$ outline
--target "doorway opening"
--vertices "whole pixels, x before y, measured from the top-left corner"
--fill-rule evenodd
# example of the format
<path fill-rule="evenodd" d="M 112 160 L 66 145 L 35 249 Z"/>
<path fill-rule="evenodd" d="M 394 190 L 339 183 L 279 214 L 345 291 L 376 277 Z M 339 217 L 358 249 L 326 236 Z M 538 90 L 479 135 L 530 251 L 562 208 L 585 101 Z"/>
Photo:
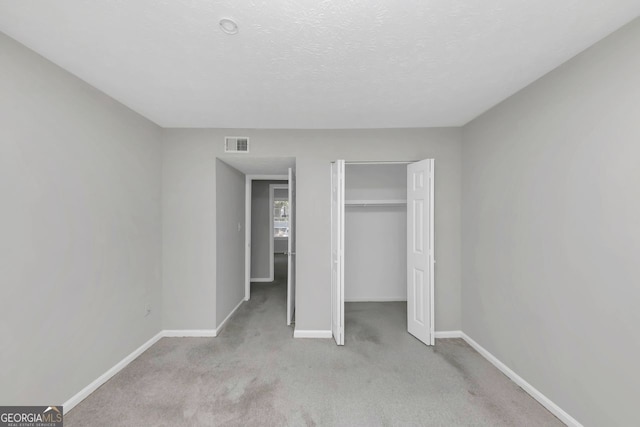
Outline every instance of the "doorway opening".
<path fill-rule="evenodd" d="M 244 249 L 243 255 L 232 257 L 234 267 L 236 261 L 243 262 L 244 278 L 238 281 L 237 285 L 243 288 L 244 302 L 251 299 L 253 291 L 264 290 L 269 286 L 274 291 L 269 293 L 269 298 L 279 300 L 282 293 L 281 303 L 269 304 L 271 312 L 276 308 L 281 314 L 281 319 L 289 325 L 293 322 L 295 307 L 295 157 L 251 157 L 243 154 L 220 156 L 218 159 L 242 174 L 244 182 L 241 193 L 235 197 L 242 197 L 242 214 L 237 215 L 237 234 L 233 232 L 234 248 L 236 239 L 242 240 L 240 244 Z M 225 250 L 231 242 L 219 242 L 218 252 Z M 281 206 L 286 205 L 287 210 L 278 212 L 273 207 L 277 205 Z M 230 191 L 223 181 L 217 183 L 217 187 Z M 229 269 L 226 264 L 218 265 L 218 270 Z M 286 194 L 286 204 L 283 203 Z M 232 286 L 236 286 L 235 279 Z"/>
<path fill-rule="evenodd" d="M 279 221 L 278 226 L 285 225 L 285 228 L 276 229 L 276 223 L 277 213 L 275 209 L 276 198 L 284 197 L 288 204 L 288 178 L 284 176 L 274 176 L 268 180 L 266 176 L 258 177 L 248 176 L 251 180 L 250 209 L 248 213 L 250 217 L 250 225 L 247 229 L 250 234 L 250 283 L 271 283 L 275 280 L 274 271 L 276 254 L 286 254 L 288 246 L 288 222 Z"/>
<path fill-rule="evenodd" d="M 266 282 L 275 284 L 286 283 L 286 323 L 289 327 L 294 323 L 295 313 L 295 219 L 295 202 L 296 198 L 295 183 L 295 166 L 287 169 L 287 175 L 246 175 L 246 273 L 245 284 L 246 300 L 250 299 L 252 286 Z M 268 269 L 269 277 L 259 277 L 258 271 L 261 267 L 263 276 Z"/>

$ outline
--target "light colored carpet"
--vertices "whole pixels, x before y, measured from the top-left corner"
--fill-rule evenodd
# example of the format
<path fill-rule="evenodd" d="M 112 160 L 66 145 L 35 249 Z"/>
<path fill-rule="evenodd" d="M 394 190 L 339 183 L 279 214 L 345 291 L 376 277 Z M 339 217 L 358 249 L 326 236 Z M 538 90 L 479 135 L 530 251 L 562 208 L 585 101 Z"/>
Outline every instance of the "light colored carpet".
<path fill-rule="evenodd" d="M 425 346 L 406 332 L 406 303 L 349 303 L 346 307 L 346 338 L 344 347 L 337 347 L 333 340 L 292 339 L 293 330 L 285 322 L 285 283 L 280 269 L 275 284 L 252 284 L 252 299 L 242 305 L 218 338 L 163 338 L 65 416 L 65 426 L 194 426 L 198 425 L 261 426 L 393 426 L 397 425 L 452 426 L 554 426 L 563 424 L 460 339 L 438 340 L 433 348 Z"/>

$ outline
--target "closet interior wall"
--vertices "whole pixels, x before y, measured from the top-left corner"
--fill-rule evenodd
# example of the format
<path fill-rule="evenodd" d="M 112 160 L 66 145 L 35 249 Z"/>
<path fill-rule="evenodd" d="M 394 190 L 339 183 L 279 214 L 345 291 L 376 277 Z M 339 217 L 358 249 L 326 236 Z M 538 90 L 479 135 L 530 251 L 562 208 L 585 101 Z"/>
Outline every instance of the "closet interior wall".
<path fill-rule="evenodd" d="M 407 233 L 406 188 L 407 184 L 406 164 L 346 164 L 345 171 L 345 302 L 378 301 L 407 301 L 406 276 L 406 251 Z"/>

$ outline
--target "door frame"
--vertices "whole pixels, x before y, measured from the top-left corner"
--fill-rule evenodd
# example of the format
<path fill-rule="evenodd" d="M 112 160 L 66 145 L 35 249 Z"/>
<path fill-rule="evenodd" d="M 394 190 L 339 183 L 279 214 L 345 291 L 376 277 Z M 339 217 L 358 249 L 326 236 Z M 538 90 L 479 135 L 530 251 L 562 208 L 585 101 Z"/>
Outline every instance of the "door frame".
<path fill-rule="evenodd" d="M 271 181 L 271 180 L 288 181 L 288 175 L 245 175 L 245 296 L 244 300 L 247 301 L 250 299 L 251 267 L 251 244 L 252 196 L 252 184 L 254 180 Z M 273 279 L 273 226 L 270 231 L 271 241 L 270 245 L 271 251 L 270 257 L 271 267 L 271 282 Z M 272 207 L 270 217 L 273 216 Z M 262 280 L 266 282 L 268 280 Z"/>
<path fill-rule="evenodd" d="M 345 225 L 344 219 L 345 215 L 345 161 L 339 159 L 330 163 L 330 168 L 331 196 L 330 200 L 331 210 L 331 255 L 330 259 L 331 275 L 331 333 L 337 345 L 344 345 L 344 338 L 345 332 L 344 323 L 344 259 Z"/>
<path fill-rule="evenodd" d="M 289 216 L 288 220 L 289 226 L 289 233 L 287 243 L 287 326 L 291 326 L 295 318 L 295 299 L 296 249 L 296 186 L 296 181 L 295 166 L 288 169 L 288 185 L 287 192 L 289 207 Z"/>

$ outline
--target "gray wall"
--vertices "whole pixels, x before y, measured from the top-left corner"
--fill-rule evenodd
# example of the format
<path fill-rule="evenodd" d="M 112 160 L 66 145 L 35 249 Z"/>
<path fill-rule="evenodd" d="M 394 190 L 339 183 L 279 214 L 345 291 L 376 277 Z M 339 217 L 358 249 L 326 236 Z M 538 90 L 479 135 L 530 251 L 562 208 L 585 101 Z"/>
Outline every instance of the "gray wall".
<path fill-rule="evenodd" d="M 164 174 L 163 229 L 165 233 L 163 245 L 164 275 L 166 328 L 208 328 L 211 299 L 215 292 L 215 267 L 202 268 L 199 263 L 209 258 L 215 247 L 215 201 L 211 200 L 215 194 L 216 156 L 222 155 L 224 135 L 245 135 L 251 137 L 252 156 L 296 157 L 297 181 L 297 265 L 296 328 L 303 330 L 330 330 L 330 193 L 329 162 L 339 158 L 350 160 L 414 160 L 428 158 L 436 158 L 436 254 L 438 262 L 436 273 L 436 330 L 460 330 L 460 130 L 448 128 L 434 129 L 308 131 L 196 129 L 168 129 L 163 132 L 163 152 Z M 194 265 L 192 270 L 185 265 Z"/>
<path fill-rule="evenodd" d="M 162 261 L 163 329 L 214 329 L 216 325 L 215 301 L 216 265 L 216 205 L 215 156 L 204 146 L 170 144 L 164 143 L 162 147 L 163 166 L 162 173 Z M 166 140 L 166 130 L 162 136 Z"/>
<path fill-rule="evenodd" d="M 252 183 L 252 203 L 251 207 L 252 215 L 251 232 L 252 236 L 251 257 L 251 278 L 258 278 L 269 279 L 271 270 L 270 263 L 271 258 L 270 253 L 271 249 L 270 242 L 270 228 L 269 184 L 287 184 L 287 181 L 277 181 L 255 180 Z"/>
<path fill-rule="evenodd" d="M 584 425 L 640 425 L 637 398 L 640 394 L 638 371 L 640 302 L 640 165 L 640 23 L 638 19 L 464 127 L 463 139 L 463 330 L 479 343 Z"/>
<path fill-rule="evenodd" d="M 0 33 L 0 218 L 0 348 L 0 403 L 16 405 L 62 403 L 74 395 L 161 330 L 161 246 L 160 181 L 161 175 L 160 128 Z M 151 306 L 151 314 L 145 318 L 146 304 Z"/>
<path fill-rule="evenodd" d="M 286 189 L 275 189 L 274 192 L 274 200 L 288 200 L 289 196 L 289 192 L 287 187 Z M 281 184 L 283 184 L 287 185 L 289 181 L 280 181 Z"/>
<path fill-rule="evenodd" d="M 245 175 L 222 161 L 216 160 L 216 229 L 217 241 L 216 260 L 217 264 L 216 279 L 216 325 L 219 325 L 244 298 L 245 292 Z"/>
<path fill-rule="evenodd" d="M 407 296 L 406 272 L 407 268 L 407 213 L 406 206 L 347 206 L 345 217 L 345 301 L 391 301 L 406 300 Z M 345 196 L 346 200 L 407 200 L 407 165 L 346 165 L 346 181 Z"/>

